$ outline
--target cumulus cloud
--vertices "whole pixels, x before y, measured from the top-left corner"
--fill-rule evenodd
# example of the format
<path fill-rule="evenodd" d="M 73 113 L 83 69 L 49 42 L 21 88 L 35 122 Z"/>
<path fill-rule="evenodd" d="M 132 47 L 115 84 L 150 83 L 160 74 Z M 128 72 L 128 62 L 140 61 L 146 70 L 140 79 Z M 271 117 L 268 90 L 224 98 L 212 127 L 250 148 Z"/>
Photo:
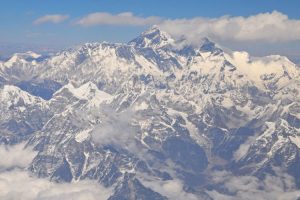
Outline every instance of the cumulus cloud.
<path fill-rule="evenodd" d="M 197 43 L 201 37 L 208 37 L 214 40 L 222 41 L 226 40 L 235 41 L 255 41 L 278 42 L 282 42 L 300 40 L 300 20 L 289 19 L 288 16 L 276 11 L 269 13 L 263 13 L 247 17 L 237 17 L 225 16 L 218 18 L 206 18 L 198 17 L 190 19 L 185 19 L 165 20 L 160 23 L 160 27 L 171 34 L 176 37 L 180 37 L 184 36 L 193 43 Z"/>
<path fill-rule="evenodd" d="M 300 40 L 300 20 L 291 19 L 286 15 L 277 11 L 274 11 L 270 13 L 263 13 L 247 17 L 237 17 L 225 16 L 218 18 L 205 18 L 199 17 L 188 19 L 165 19 L 156 16 L 144 17 L 137 16 L 130 12 L 126 12 L 118 14 L 105 13 L 105 12 L 92 13 L 78 20 L 77 24 L 84 26 L 103 25 L 125 25 L 138 26 L 158 24 L 163 29 L 176 37 L 180 37 L 184 36 L 189 40 L 193 42 L 198 42 L 201 37 L 209 37 L 213 39 L 220 40 L 245 41 L 256 41 L 258 40 L 272 42 L 280 42 Z M 287 34 L 286 30 L 289 30 L 289 34 Z"/>
<path fill-rule="evenodd" d="M 6 169 L 15 167 L 24 168 L 28 166 L 36 155 L 37 155 L 37 152 L 34 151 L 30 148 L 25 148 L 25 143 L 22 143 L 11 146 L 1 145 L 0 146 L 0 169 Z"/>
<path fill-rule="evenodd" d="M 67 15 L 53 14 L 55 15 L 46 15 L 41 17 L 37 19 L 33 22 L 34 25 L 38 25 L 48 23 L 52 23 L 57 24 L 62 22 L 68 19 L 70 17 Z"/>
<path fill-rule="evenodd" d="M 224 16 L 217 18 L 209 18 L 197 17 L 188 19 L 184 18 L 174 19 L 168 19 L 156 16 L 145 17 L 137 16 L 130 12 L 125 12 L 117 14 L 114 14 L 103 12 L 92 13 L 85 16 L 76 21 L 76 24 L 84 26 L 107 25 L 117 25 L 136 26 L 153 25 L 155 24 L 159 26 L 174 37 L 181 38 L 184 36 L 187 40 L 193 44 L 199 43 L 203 37 L 208 37 L 219 42 L 225 41 L 248 42 L 259 41 L 271 43 L 282 42 L 286 42 L 300 40 L 300 20 L 291 19 L 286 15 L 278 11 L 274 11 L 270 13 L 262 13 L 255 15 L 245 17 L 239 16 Z"/>
<path fill-rule="evenodd" d="M 120 25 L 135 26 L 139 26 L 150 25 L 160 23 L 161 19 L 160 17 L 151 16 L 149 17 L 143 17 L 137 16 L 130 12 L 125 12 L 117 14 L 113 14 L 104 12 L 98 12 L 96 13 L 92 13 L 79 19 L 76 23 L 77 24 L 84 26 L 105 25 Z"/>
<path fill-rule="evenodd" d="M 54 183 L 44 179 L 37 178 L 28 174 L 26 171 L 20 170 L 12 170 L 0 174 L 0 199 L 15 200 L 22 198 L 22 200 L 54 200 L 58 199 L 71 200 L 106 200 L 110 195 L 112 191 L 109 189 L 102 186 L 98 183 L 90 180 L 82 181 L 75 183 Z"/>
<path fill-rule="evenodd" d="M 253 199 L 259 199 L 263 200 L 274 199 L 281 199 L 292 200 L 296 199 L 300 197 L 300 193 L 297 189 L 293 177 L 275 168 L 276 176 L 267 175 L 264 180 L 260 180 L 253 176 L 235 176 L 228 172 L 224 171 L 215 172 L 212 176 L 212 181 L 216 184 L 223 185 L 221 191 L 213 190 L 207 192 L 213 199 L 218 200 L 224 200 Z M 226 193 L 223 191 L 227 191 Z"/>

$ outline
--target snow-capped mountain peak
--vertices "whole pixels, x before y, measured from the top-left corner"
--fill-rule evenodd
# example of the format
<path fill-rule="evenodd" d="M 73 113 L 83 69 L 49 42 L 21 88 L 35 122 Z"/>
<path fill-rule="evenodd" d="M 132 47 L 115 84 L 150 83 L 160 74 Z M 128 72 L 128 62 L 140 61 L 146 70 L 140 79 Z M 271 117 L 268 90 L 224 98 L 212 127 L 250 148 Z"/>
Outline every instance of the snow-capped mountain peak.
<path fill-rule="evenodd" d="M 219 48 L 217 44 L 213 42 L 209 39 L 207 37 L 203 37 L 205 38 L 202 38 L 201 42 L 199 46 L 200 46 L 200 51 L 205 52 L 220 53 L 224 51 L 220 48 Z"/>
<path fill-rule="evenodd" d="M 78 87 L 74 86 L 77 84 L 69 83 L 63 87 L 58 91 L 53 95 L 55 96 L 60 95 L 60 94 L 65 92 L 63 91 L 67 91 L 69 92 L 78 99 L 82 100 L 86 100 L 91 104 L 95 106 L 97 106 L 101 104 L 104 101 L 110 100 L 112 97 L 111 95 L 103 91 L 99 90 L 97 86 L 93 83 L 89 81 L 89 82 L 86 83 Z"/>
<path fill-rule="evenodd" d="M 161 30 L 160 29 L 158 26 L 153 26 L 152 28 L 142 33 L 140 36 L 129 42 L 129 44 L 140 48 L 151 48 L 151 47 L 156 49 L 170 45 L 174 43 L 174 39 L 167 33 Z"/>
<path fill-rule="evenodd" d="M 270 56 L 258 58 L 251 57 L 247 52 L 237 52 L 237 51 L 230 54 L 225 54 L 225 58 L 231 63 L 236 66 L 238 71 L 245 77 L 253 82 L 262 89 L 266 88 L 271 85 L 275 86 L 280 88 L 289 84 L 291 79 L 297 80 L 300 76 L 300 72 L 299 68 L 285 57 L 277 56 Z"/>
<path fill-rule="evenodd" d="M 33 96 L 17 87 L 12 85 L 6 85 L 1 89 L 0 90 L 0 96 L 1 102 L 5 102 L 9 104 L 10 105 L 15 105 L 20 104 L 20 102 L 25 105 L 32 105 L 40 103 L 46 103 L 39 97 L 37 97 Z"/>
<path fill-rule="evenodd" d="M 34 61 L 42 56 L 42 55 L 35 53 L 31 51 L 27 51 L 29 52 L 21 53 L 16 53 L 9 58 L 4 64 L 6 67 L 10 67 L 14 65 L 20 63 L 18 64 L 23 64 L 29 62 L 35 63 L 34 62 Z"/>

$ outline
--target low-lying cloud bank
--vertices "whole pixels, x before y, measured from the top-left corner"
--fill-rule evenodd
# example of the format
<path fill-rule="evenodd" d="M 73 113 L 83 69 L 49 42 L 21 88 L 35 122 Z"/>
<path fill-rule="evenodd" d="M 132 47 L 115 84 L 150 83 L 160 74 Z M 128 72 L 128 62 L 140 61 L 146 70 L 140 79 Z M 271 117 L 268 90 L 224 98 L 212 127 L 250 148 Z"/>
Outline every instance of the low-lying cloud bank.
<path fill-rule="evenodd" d="M 36 153 L 29 148 L 24 148 L 26 144 L 23 143 L 12 146 L 0 146 L 0 157 L 2 158 L 0 164 L 0 199 L 15 200 L 22 198 L 22 200 L 53 200 L 57 199 L 72 200 L 105 200 L 109 198 L 113 192 L 113 188 L 105 188 L 96 181 L 90 180 L 84 180 L 73 183 L 57 183 L 51 182 L 47 179 L 38 178 L 22 168 L 26 168 L 30 164 Z M 187 200 L 196 200 L 207 195 L 215 200 L 262 199 L 260 200 L 278 199 L 293 200 L 300 197 L 300 191 L 297 189 L 294 178 L 277 168 L 273 168 L 275 175 L 267 175 L 263 181 L 253 176 L 236 176 L 226 171 L 216 171 L 211 174 L 210 182 L 214 189 L 204 189 L 198 194 L 193 194 L 187 191 L 181 180 L 177 179 L 174 174 L 175 179 L 166 181 L 141 176 L 140 179 L 144 185 L 170 199 Z M 126 111 L 122 113 L 110 112 L 109 117 L 98 130 L 106 135 L 94 138 L 99 142 L 104 144 L 111 143 L 119 145 L 126 144 L 127 139 L 132 138 L 131 128 L 128 128 L 131 121 L 127 114 L 133 115 L 134 111 Z M 114 124 L 116 118 L 121 123 L 117 129 L 118 135 L 111 135 Z M 130 136 L 126 134 L 122 136 L 122 130 L 131 132 Z M 113 136 L 112 140 L 105 140 L 109 136 Z M 118 137 L 122 141 L 117 141 Z M 93 134 L 100 134 L 96 132 Z"/>
<path fill-rule="evenodd" d="M 146 186 L 170 199 L 187 200 L 194 200 L 201 199 L 206 194 L 215 200 L 261 199 L 262 200 L 277 199 L 294 200 L 300 197 L 300 192 L 296 187 L 294 178 L 278 169 L 274 167 L 275 175 L 267 175 L 263 181 L 253 176 L 236 176 L 226 171 L 217 171 L 211 174 L 211 181 L 214 186 L 220 186 L 220 189 L 203 190 L 199 195 L 187 192 L 182 182 L 178 179 L 164 181 L 160 181 L 156 179 L 141 178 L 142 183 Z M 38 178 L 23 169 L 18 169 L 0 170 L 0 199 L 15 200 L 19 200 L 21 196 L 23 200 L 54 200 L 58 199 L 71 200 L 105 200 L 109 198 L 113 192 L 113 188 L 105 188 L 96 181 L 89 180 L 85 180 L 74 183 L 55 183 L 45 179 Z M 30 150 L 24 150 L 24 144 L 11 147 L 4 147 L 10 149 L 5 151 L 9 155 L 23 155 Z M 30 160 L 27 157 L 26 162 L 23 160 L 19 166 L 24 166 Z M 9 166 L 16 166 L 16 162 L 11 161 Z"/>
<path fill-rule="evenodd" d="M 71 200 L 106 200 L 111 194 L 113 190 L 101 186 L 97 181 L 86 180 L 75 183 L 55 183 L 45 179 L 38 178 L 31 174 L 26 169 L 30 164 L 37 153 L 29 147 L 25 148 L 25 142 L 11 146 L 7 145 L 0 145 L 0 199 L 11 200 L 54 200 L 58 199 Z"/>
<path fill-rule="evenodd" d="M 226 171 L 216 171 L 211 174 L 211 178 L 209 181 L 214 188 L 220 188 L 218 189 L 207 189 L 199 190 L 197 195 L 188 192 L 184 189 L 184 185 L 181 181 L 177 179 L 165 181 L 155 181 L 143 180 L 142 183 L 146 186 L 159 193 L 171 199 L 186 200 L 209 199 L 220 200 L 241 200 L 239 199 L 248 200 L 256 199 L 265 200 L 276 199 L 295 200 L 300 197 L 300 191 L 296 187 L 294 178 L 278 169 L 274 169 L 276 174 L 274 175 L 268 175 L 262 180 L 261 180 L 254 176 L 236 176 Z"/>
<path fill-rule="evenodd" d="M 25 148 L 25 143 L 19 143 L 21 144 L 11 145 L 13 146 L 5 145 L 0 145 L 0 169 L 5 169 L 17 167 L 20 168 L 24 168 L 28 166 L 36 155 L 37 155 L 37 152 L 34 151 L 30 148 Z"/>
<path fill-rule="evenodd" d="M 215 184 L 222 186 L 222 190 L 227 192 L 227 194 L 216 190 L 206 191 L 214 200 L 237 200 L 242 199 L 246 200 L 255 199 L 267 200 L 272 199 L 277 199 L 294 200 L 300 197 L 300 191 L 296 187 L 295 182 L 293 177 L 275 168 L 276 176 L 267 175 L 264 180 L 260 180 L 253 176 L 235 176 L 230 173 L 225 171 L 217 172 L 213 174 L 212 179 Z"/>
<path fill-rule="evenodd" d="M 45 179 L 40 179 L 30 175 L 26 171 L 18 170 L 9 171 L 0 173 L 0 199 L 11 200 L 54 200 L 60 199 L 69 200 L 107 200 L 111 193 L 111 190 L 101 186 L 100 184 L 95 181 L 82 181 L 75 183 L 54 183 L 49 181 Z"/>
<path fill-rule="evenodd" d="M 157 192 L 161 194 L 169 199 L 184 200 L 197 200 L 199 199 L 195 194 L 189 193 L 184 190 L 184 186 L 182 182 L 180 180 L 176 179 L 172 180 L 164 181 L 157 181 L 159 180 L 154 181 L 150 181 L 144 180 L 142 182 L 145 186 L 151 188 L 152 190 Z"/>

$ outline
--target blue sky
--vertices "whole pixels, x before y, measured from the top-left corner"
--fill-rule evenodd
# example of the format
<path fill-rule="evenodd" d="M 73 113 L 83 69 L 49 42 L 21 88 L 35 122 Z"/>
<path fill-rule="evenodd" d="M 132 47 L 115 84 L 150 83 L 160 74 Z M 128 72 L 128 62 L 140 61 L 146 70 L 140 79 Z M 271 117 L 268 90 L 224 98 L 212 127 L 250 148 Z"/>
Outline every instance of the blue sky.
<path fill-rule="evenodd" d="M 226 15 L 233 17 L 242 16 L 246 17 L 253 16 L 263 13 L 270 13 L 275 10 L 285 15 L 290 19 L 300 20 L 300 0 L 206 0 L 205 1 L 199 0 L 131 0 L 42 0 L 1 0 L 0 13 L 0 45 L 4 44 L 8 46 L 16 44 L 21 44 L 31 46 L 38 45 L 62 47 L 66 47 L 85 42 L 99 41 L 122 42 L 126 42 L 134 37 L 151 25 L 151 23 L 142 25 L 114 24 L 98 24 L 91 26 L 83 26 L 76 24 L 79 20 L 93 13 L 108 13 L 112 15 L 118 15 L 119 13 L 130 12 L 136 17 L 145 18 L 150 16 L 154 16 L 164 20 L 185 19 L 191 19 L 199 17 L 210 18 L 219 18 Z M 229 43 L 230 48 L 244 49 L 252 51 L 258 54 L 275 53 L 279 50 L 291 47 L 292 52 L 300 50 L 297 46 L 294 41 L 280 41 L 280 45 L 268 42 L 266 49 L 262 49 L 253 43 L 248 41 L 244 42 L 239 41 L 235 43 L 235 41 L 226 42 L 221 37 L 220 41 L 226 45 Z M 66 15 L 69 19 L 63 20 L 59 23 L 48 23 L 34 24 L 34 21 L 46 15 L 55 15 Z"/>

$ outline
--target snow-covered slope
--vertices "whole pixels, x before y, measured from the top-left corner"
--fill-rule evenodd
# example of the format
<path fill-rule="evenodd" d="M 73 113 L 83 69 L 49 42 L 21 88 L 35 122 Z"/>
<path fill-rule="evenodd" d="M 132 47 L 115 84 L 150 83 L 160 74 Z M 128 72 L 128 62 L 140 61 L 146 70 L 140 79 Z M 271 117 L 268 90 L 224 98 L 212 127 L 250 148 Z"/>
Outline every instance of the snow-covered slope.
<path fill-rule="evenodd" d="M 184 38 L 178 42 L 157 27 L 153 27 L 127 44 L 90 43 L 60 52 L 47 58 L 43 58 L 31 52 L 24 55 L 17 54 L 7 61 L 0 62 L 0 88 L 1 124 L 1 142 L 10 143 L 5 135 L 14 135 L 14 143 L 25 140 L 39 152 L 30 166 L 31 171 L 43 177 L 48 177 L 57 181 L 78 181 L 84 179 L 94 179 L 115 190 L 110 199 L 120 199 L 122 194 L 126 200 L 136 195 L 136 199 L 164 199 L 169 197 L 152 188 L 147 188 L 143 183 L 150 179 L 156 183 L 178 180 L 183 184 L 182 191 L 205 198 L 203 191 L 210 183 L 207 174 L 216 169 L 228 170 L 235 174 L 254 175 L 260 177 L 272 172 L 273 166 L 281 167 L 298 180 L 300 136 L 300 69 L 286 58 L 281 56 L 270 56 L 256 59 L 245 52 L 226 52 L 205 37 L 198 47 L 186 45 Z M 24 136 L 24 130 L 18 123 L 30 128 Z"/>

